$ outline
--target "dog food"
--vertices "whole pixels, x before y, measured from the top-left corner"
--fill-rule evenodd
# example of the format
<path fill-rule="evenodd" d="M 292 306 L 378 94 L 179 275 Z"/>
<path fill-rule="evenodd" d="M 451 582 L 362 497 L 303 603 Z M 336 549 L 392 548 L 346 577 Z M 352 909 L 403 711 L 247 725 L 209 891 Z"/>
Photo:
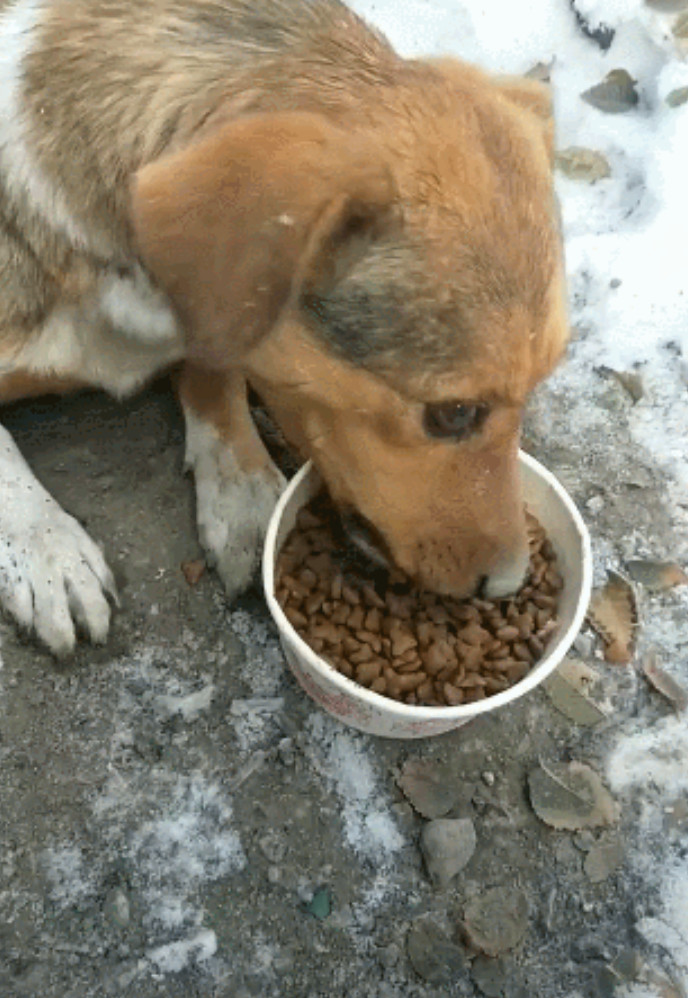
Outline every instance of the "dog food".
<path fill-rule="evenodd" d="M 527 513 L 530 549 L 530 572 L 521 591 L 509 599 L 491 600 L 477 598 L 457 600 L 417 589 L 408 577 L 398 571 L 361 569 L 360 560 L 352 556 L 326 494 L 321 492 L 298 514 L 296 527 L 290 532 L 278 558 L 276 596 L 292 626 L 309 646 L 342 673 L 370 690 L 408 704 L 434 706 L 468 704 L 505 690 L 522 679 L 540 658 L 556 625 L 557 604 L 563 582 L 556 568 L 554 552 L 540 524 Z"/>

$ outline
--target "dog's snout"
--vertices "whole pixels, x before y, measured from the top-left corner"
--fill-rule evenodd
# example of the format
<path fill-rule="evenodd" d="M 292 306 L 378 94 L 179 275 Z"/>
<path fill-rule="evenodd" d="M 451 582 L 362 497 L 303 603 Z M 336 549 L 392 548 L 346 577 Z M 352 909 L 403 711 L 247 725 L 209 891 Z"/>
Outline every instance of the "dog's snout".
<path fill-rule="evenodd" d="M 529 556 L 527 547 L 519 549 L 517 553 L 505 558 L 481 581 L 481 595 L 488 599 L 497 599 L 507 597 L 517 592 L 524 583 L 529 567 Z"/>

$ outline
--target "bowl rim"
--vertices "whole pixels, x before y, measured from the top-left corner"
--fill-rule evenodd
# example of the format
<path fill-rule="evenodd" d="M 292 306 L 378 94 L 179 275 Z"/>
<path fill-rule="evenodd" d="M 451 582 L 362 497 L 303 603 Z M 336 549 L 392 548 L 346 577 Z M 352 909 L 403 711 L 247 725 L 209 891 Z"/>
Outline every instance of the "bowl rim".
<path fill-rule="evenodd" d="M 405 704 L 370 690 L 345 676 L 319 655 L 300 637 L 287 618 L 275 595 L 274 553 L 277 534 L 285 510 L 298 486 L 316 469 L 312 461 L 307 461 L 290 480 L 273 511 L 266 534 L 262 559 L 262 574 L 264 593 L 268 607 L 280 631 L 295 647 L 317 673 L 325 677 L 344 693 L 377 710 L 407 721 L 465 721 L 510 703 L 529 692 L 545 680 L 562 661 L 584 621 L 591 596 L 593 571 L 591 542 L 588 530 L 577 508 L 565 488 L 547 468 L 526 452 L 519 450 L 519 461 L 531 470 L 553 490 L 571 518 L 581 543 L 582 550 L 581 581 L 575 613 L 567 629 L 559 636 L 558 647 L 549 657 L 545 656 L 526 676 L 508 689 L 472 703 L 453 706 L 422 706 Z"/>

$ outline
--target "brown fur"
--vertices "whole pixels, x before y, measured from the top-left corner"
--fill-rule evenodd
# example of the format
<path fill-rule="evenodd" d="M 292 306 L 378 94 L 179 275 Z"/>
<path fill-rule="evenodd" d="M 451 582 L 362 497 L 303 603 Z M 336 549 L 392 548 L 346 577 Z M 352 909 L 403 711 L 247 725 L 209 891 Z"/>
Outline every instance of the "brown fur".
<path fill-rule="evenodd" d="M 533 81 L 497 80 L 461 63 L 404 61 L 337 0 L 258 0 L 69 0 L 56 0 L 44 17 L 25 78 L 31 150 L 87 237 L 84 245 L 39 217 L 29 201 L 0 186 L 0 234 L 15 240 L 0 302 L 0 357 L 28 339 L 82 273 L 97 284 L 103 270 L 141 263 L 171 300 L 183 325 L 186 355 L 195 367 L 181 380 L 184 403 L 217 425 L 246 471 L 261 465 L 265 453 L 247 419 L 245 380 L 257 388 L 289 437 L 318 464 L 338 502 L 353 505 L 379 529 L 398 563 L 430 587 L 460 595 L 472 590 L 480 578 L 524 557 L 526 538 L 516 469 L 520 416 L 527 395 L 559 358 L 566 340 L 562 269 L 550 172 L 552 138 L 548 96 Z M 464 442 L 429 440 L 422 427 L 423 404 L 442 400 L 490 405 L 490 414 L 481 432 Z"/>

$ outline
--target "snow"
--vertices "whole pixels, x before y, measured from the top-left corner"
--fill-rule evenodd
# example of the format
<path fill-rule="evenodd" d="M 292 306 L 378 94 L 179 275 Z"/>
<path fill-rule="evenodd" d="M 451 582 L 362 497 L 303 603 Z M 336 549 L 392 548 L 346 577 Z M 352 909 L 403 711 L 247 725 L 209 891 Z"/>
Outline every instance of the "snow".
<path fill-rule="evenodd" d="M 388 863 L 393 854 L 403 846 L 404 841 L 389 813 L 389 801 L 380 793 L 371 753 L 365 750 L 370 741 L 357 733 L 343 728 L 339 723 L 323 713 L 313 713 L 309 719 L 305 751 L 312 766 L 321 776 L 340 802 L 345 839 L 356 855 L 373 862 L 379 867 Z"/>

